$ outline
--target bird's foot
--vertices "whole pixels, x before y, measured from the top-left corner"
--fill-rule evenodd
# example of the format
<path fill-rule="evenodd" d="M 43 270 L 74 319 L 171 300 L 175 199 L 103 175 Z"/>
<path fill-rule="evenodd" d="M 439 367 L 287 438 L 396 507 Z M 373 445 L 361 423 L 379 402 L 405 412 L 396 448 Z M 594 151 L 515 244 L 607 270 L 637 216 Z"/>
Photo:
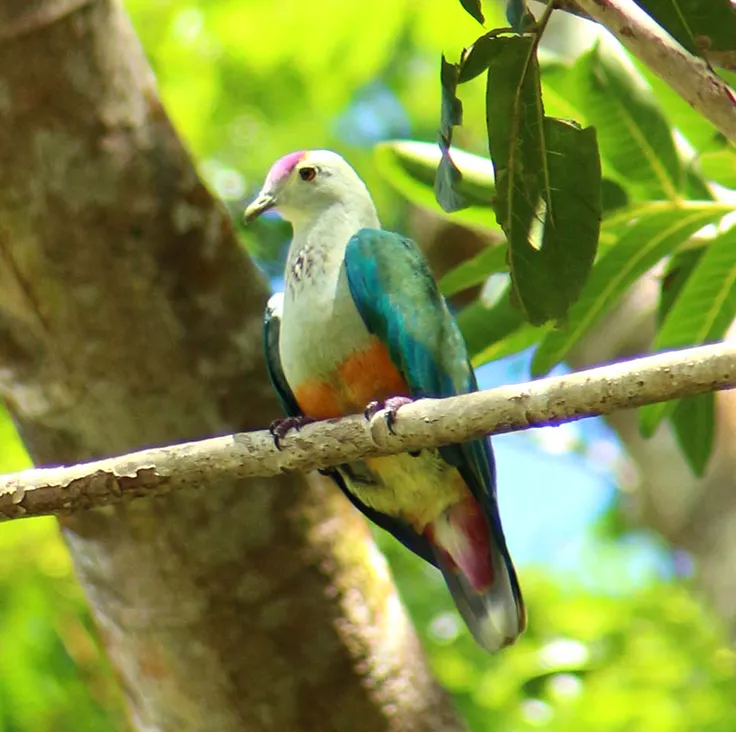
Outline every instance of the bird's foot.
<path fill-rule="evenodd" d="M 290 417 L 275 419 L 269 426 L 269 431 L 273 438 L 275 447 L 281 451 L 281 442 L 290 430 L 298 430 L 307 424 L 317 421 L 313 417 L 298 416 L 296 417 Z"/>
<path fill-rule="evenodd" d="M 384 417 L 388 430 L 391 434 L 395 434 L 393 427 L 396 420 L 398 410 L 402 407 L 415 401 L 409 397 L 399 396 L 395 396 L 382 401 L 371 401 L 366 407 L 364 411 L 364 415 L 367 420 L 371 420 L 379 411 L 385 410 Z"/>

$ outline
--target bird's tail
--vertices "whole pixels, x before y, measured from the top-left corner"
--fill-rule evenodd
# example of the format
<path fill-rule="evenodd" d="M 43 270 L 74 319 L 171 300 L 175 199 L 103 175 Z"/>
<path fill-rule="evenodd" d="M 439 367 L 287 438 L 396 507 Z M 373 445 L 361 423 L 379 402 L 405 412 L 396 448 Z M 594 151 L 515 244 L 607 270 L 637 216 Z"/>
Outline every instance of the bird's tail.
<path fill-rule="evenodd" d="M 492 653 L 514 642 L 526 627 L 526 613 L 514 568 L 506 546 L 495 501 L 490 508 L 490 515 L 486 516 L 474 498 L 469 498 L 447 509 L 429 528 L 429 538 L 436 558 L 457 608 L 479 645 Z"/>

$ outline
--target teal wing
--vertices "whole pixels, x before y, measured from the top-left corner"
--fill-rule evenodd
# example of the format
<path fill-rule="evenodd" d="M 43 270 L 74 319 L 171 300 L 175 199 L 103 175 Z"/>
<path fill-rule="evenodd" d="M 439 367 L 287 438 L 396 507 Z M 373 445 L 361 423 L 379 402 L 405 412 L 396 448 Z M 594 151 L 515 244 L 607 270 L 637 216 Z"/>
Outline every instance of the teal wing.
<path fill-rule="evenodd" d="M 387 348 L 393 363 L 399 369 L 415 398 L 430 397 L 438 398 L 476 391 L 477 385 L 463 337 L 440 292 L 424 256 L 414 242 L 395 233 L 364 228 L 353 236 L 346 249 L 344 265 L 351 294 L 365 325 Z M 489 650 L 495 650 L 514 639 L 525 625 L 525 612 L 515 571 L 508 552 L 497 506 L 493 455 L 489 439 L 481 439 L 440 449 L 440 455 L 460 472 L 484 515 L 492 543 L 491 558 L 497 578 L 488 592 L 481 594 L 474 591 L 460 574 L 447 565 L 440 554 L 435 553 L 436 562 L 441 568 L 457 606 L 478 641 Z M 426 554 L 426 538 L 414 535 L 414 543 L 422 544 Z"/>
<path fill-rule="evenodd" d="M 350 291 L 367 328 L 385 344 L 393 361 L 407 382 L 414 398 L 429 397 L 439 398 L 476 391 L 477 385 L 463 337 L 438 288 L 424 256 L 414 242 L 395 233 L 364 228 L 352 238 L 346 250 L 345 265 Z M 484 502 L 495 493 L 495 470 L 489 440 L 477 440 L 442 450 L 443 458 L 461 470 L 476 498 Z"/>

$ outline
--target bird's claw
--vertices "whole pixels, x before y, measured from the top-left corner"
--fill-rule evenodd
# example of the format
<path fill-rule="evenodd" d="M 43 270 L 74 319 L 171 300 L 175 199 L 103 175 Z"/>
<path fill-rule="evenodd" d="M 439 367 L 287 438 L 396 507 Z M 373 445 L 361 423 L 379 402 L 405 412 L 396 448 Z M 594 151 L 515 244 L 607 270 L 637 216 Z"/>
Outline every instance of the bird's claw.
<path fill-rule="evenodd" d="M 396 435 L 393 425 L 395 424 L 398 410 L 402 407 L 413 402 L 412 398 L 401 396 L 395 396 L 382 401 L 371 401 L 366 407 L 364 411 L 364 415 L 367 420 L 370 420 L 381 410 L 385 411 L 384 417 L 388 430 L 392 435 Z"/>
<path fill-rule="evenodd" d="M 312 417 L 298 416 L 296 417 L 290 417 L 275 419 L 269 426 L 269 431 L 273 438 L 274 444 L 277 449 L 281 450 L 281 442 L 291 430 L 298 430 L 305 425 L 317 421 Z"/>

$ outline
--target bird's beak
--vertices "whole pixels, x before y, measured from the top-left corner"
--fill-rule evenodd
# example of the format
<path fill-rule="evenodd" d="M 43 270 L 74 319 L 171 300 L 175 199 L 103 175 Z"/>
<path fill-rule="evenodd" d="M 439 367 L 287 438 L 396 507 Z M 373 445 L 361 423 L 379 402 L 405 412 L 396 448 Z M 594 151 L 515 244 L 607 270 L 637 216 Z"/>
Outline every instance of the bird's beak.
<path fill-rule="evenodd" d="M 274 194 L 267 192 L 261 191 L 257 197 L 244 211 L 244 219 L 245 223 L 250 223 L 266 211 L 272 208 L 277 204 L 277 200 Z"/>

